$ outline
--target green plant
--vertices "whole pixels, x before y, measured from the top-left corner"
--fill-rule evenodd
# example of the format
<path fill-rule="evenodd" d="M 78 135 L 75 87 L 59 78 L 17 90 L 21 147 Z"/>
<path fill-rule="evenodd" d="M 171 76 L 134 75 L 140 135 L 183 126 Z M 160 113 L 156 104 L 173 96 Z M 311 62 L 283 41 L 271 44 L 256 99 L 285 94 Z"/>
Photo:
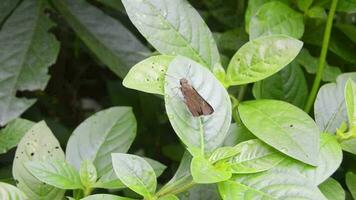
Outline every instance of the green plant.
<path fill-rule="evenodd" d="M 0 124 L 5 127 L 0 130 L 0 153 L 13 159 L 12 176 L 0 177 L 0 198 L 5 199 L 49 199 L 118 200 L 141 199 L 147 200 L 206 199 L 216 200 L 283 199 L 336 200 L 356 198 L 355 155 L 356 151 L 356 75 L 353 68 L 356 63 L 355 21 L 356 2 L 352 0 L 301 0 L 297 1 L 277 0 L 222 1 L 218 0 L 189 1 L 201 10 L 200 14 L 187 0 L 99 0 L 93 1 L 75 0 L 4 0 L 5 4 L 0 4 L 0 44 L 3 50 L 0 56 Z M 74 93 L 73 98 L 82 95 L 75 93 L 85 81 L 86 62 L 107 66 L 111 72 L 96 68 L 93 80 L 105 82 L 108 95 L 89 89 L 88 94 L 97 93 L 94 103 L 83 98 L 74 105 L 60 105 L 57 98 L 44 89 L 50 79 L 47 68 L 53 64 L 63 67 L 62 60 L 80 65 L 67 89 Z M 194 117 L 188 109 L 179 85 L 182 78 L 187 79 L 189 84 L 215 109 L 211 115 Z M 72 110 L 83 110 L 88 105 L 93 110 L 81 113 L 79 119 L 72 117 Z M 128 22 L 128 18 L 151 46 L 145 45 Z M 168 166 L 147 157 L 162 158 L 163 153 Z M 0 175 L 8 174 L 10 167 L 0 168 Z M 163 139 L 168 132 L 174 132 L 177 137 Z M 94 57 L 97 62 L 87 61 L 87 57 Z M 66 49 L 72 57 L 65 59 Z M 113 74 L 122 79 L 116 82 Z M 97 82 L 93 82 L 89 88 L 94 88 Z M 50 73 L 55 77 L 60 71 Z M 48 113 L 41 113 L 42 106 Z M 17 145 L 16 153 L 10 152 Z M 34 105 L 37 97 L 39 103 Z"/>

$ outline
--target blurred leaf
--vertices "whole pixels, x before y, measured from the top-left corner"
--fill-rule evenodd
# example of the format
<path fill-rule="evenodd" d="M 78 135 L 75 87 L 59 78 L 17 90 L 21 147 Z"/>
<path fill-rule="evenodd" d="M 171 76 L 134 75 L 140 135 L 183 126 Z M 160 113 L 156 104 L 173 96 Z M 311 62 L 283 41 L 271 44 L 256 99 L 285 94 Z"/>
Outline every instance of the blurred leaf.
<path fill-rule="evenodd" d="M 99 2 L 118 11 L 123 12 L 124 10 L 124 8 L 122 2 L 117 0 L 96 0 Z"/>
<path fill-rule="evenodd" d="M 127 152 L 136 135 L 136 121 L 131 107 L 112 107 L 98 112 L 87 119 L 83 122 L 75 129 L 68 142 L 66 150 L 66 158 L 69 163 L 79 170 L 82 161 L 87 160 L 91 160 L 95 166 L 99 177 L 106 173 L 112 169 L 111 158 L 111 153 L 122 152 Z"/>
<path fill-rule="evenodd" d="M 9 184 L 0 182 L 0 196 L 2 200 L 26 200 L 28 199 L 26 195 L 20 190 L 14 186 Z"/>
<path fill-rule="evenodd" d="M 298 39 L 302 37 L 304 29 L 303 15 L 297 12 L 285 4 L 277 1 L 267 3 L 261 6 L 254 16 L 251 19 L 249 27 L 250 40 L 263 36 L 279 34 L 287 35 L 294 38 Z"/>
<path fill-rule="evenodd" d="M 216 79 L 212 73 L 198 63 L 185 57 L 177 56 L 169 65 L 167 72 L 165 87 L 165 105 L 168 117 L 175 132 L 193 155 L 200 155 L 211 152 L 222 144 L 227 134 L 230 125 L 231 117 L 231 103 L 227 92 L 220 82 Z M 183 100 L 182 94 L 177 92 L 180 86 L 179 82 L 181 78 L 186 78 L 191 86 L 198 92 L 200 96 L 206 100 L 212 107 L 214 111 L 211 115 L 198 117 L 194 117 Z"/>
<path fill-rule="evenodd" d="M 224 163 L 221 164 L 223 165 L 219 165 L 219 163 L 215 165 L 213 165 L 207 160 L 203 157 L 202 157 L 196 156 L 198 157 L 193 157 L 191 165 L 191 171 L 194 182 L 204 184 L 215 183 L 227 180 L 232 176 L 232 174 L 229 168 L 228 164 Z"/>
<path fill-rule="evenodd" d="M 129 31 L 119 22 L 113 18 L 105 14 L 100 10 L 94 6 L 91 5 L 84 0 L 78 0 L 74 1 L 70 0 L 60 0 L 62 1 L 52 0 L 52 2 L 76 33 L 78 37 L 82 40 L 95 55 L 117 75 L 122 78 L 124 77 L 131 67 L 139 61 L 143 59 L 150 53 L 148 49 Z"/>
<path fill-rule="evenodd" d="M 21 1 L 19 0 L 2 0 L 0 6 L 0 24 L 2 24 L 5 19 L 13 10 L 18 4 Z"/>
<path fill-rule="evenodd" d="M 314 166 L 318 165 L 319 133 L 319 129 L 311 117 L 306 113 L 300 109 L 286 102 L 274 100 L 255 100 L 251 101 L 247 101 L 240 103 L 238 108 L 241 119 L 245 126 L 256 136 L 263 141 L 275 148 L 279 151 L 293 158 Z"/>
<path fill-rule="evenodd" d="M 226 26 L 229 27 L 235 27 L 238 25 L 239 21 L 239 17 L 240 17 L 238 12 L 239 10 L 239 1 L 233 0 L 223 0 L 225 1 L 217 0 L 205 0 L 204 2 L 207 7 L 214 17 Z"/>
<path fill-rule="evenodd" d="M 82 200 L 134 200 L 134 199 L 123 197 L 113 195 L 109 194 L 94 194 L 96 195 L 91 195 L 81 199 Z"/>
<path fill-rule="evenodd" d="M 220 52 L 224 52 L 228 53 L 230 52 L 234 53 L 242 46 L 247 42 L 248 42 L 248 36 L 244 31 L 244 30 L 240 28 L 236 28 L 236 29 L 229 30 L 222 33 L 219 33 L 215 32 L 214 34 L 214 38 L 216 41 L 218 48 Z"/>
<path fill-rule="evenodd" d="M 354 173 L 350 171 L 346 173 L 346 184 L 354 199 L 356 198 L 356 177 L 355 173 Z"/>
<path fill-rule="evenodd" d="M 305 103 L 308 96 L 308 89 L 306 80 L 303 72 L 300 67 L 296 62 L 292 62 L 280 71 L 277 73 L 261 81 L 254 83 L 253 88 L 253 94 L 256 99 L 271 99 L 282 100 L 290 103 L 303 109 Z"/>
<path fill-rule="evenodd" d="M 329 178 L 321 184 L 320 183 L 319 188 L 328 200 L 345 200 L 345 192 L 341 185 L 336 180 L 332 178 Z"/>
<path fill-rule="evenodd" d="M 0 125 L 4 125 L 10 121 L 18 117 L 34 103 L 36 99 L 19 98 L 15 95 L 17 91 L 24 91 L 43 90 L 46 86 L 49 79 L 48 71 L 48 67 L 55 62 L 59 51 L 59 44 L 53 35 L 47 32 L 54 25 L 52 21 L 43 14 L 44 5 L 43 1 L 28 0 L 22 2 L 18 8 L 14 11 L 3 26 L 0 32 L 0 44 L 1 48 L 0 59 L 0 90 L 2 91 L 0 95 Z M 17 26 L 20 20 L 22 26 Z"/>
<path fill-rule="evenodd" d="M 299 52 L 302 47 L 303 43 L 300 41 L 287 36 L 279 35 L 270 36 L 262 37 L 252 40 L 241 47 L 236 53 L 231 60 L 227 70 L 227 76 L 228 82 L 232 85 L 238 85 L 245 84 L 258 81 L 270 76 L 274 74 L 280 70 L 288 64 L 297 56 Z"/>
<path fill-rule="evenodd" d="M 356 82 L 356 73 L 345 73 L 338 76 L 335 83 L 329 83 L 324 85 L 320 88 L 315 101 L 314 106 L 314 112 L 315 120 L 317 124 L 322 132 L 335 133 L 337 128 L 341 126 L 342 122 L 347 122 L 347 114 L 344 96 L 344 90 L 346 81 L 350 78 Z"/>
<path fill-rule="evenodd" d="M 125 77 L 123 81 L 123 85 L 128 88 L 134 89 L 145 92 L 164 95 L 164 81 L 167 69 L 170 63 L 174 58 L 173 56 L 157 55 L 159 56 L 153 56 L 146 59 L 133 66 Z"/>
<path fill-rule="evenodd" d="M 17 187 L 24 192 L 29 199 L 44 200 L 62 200 L 65 191 L 43 183 L 33 176 L 30 172 L 24 165 L 29 161 L 44 161 L 55 158 L 55 159 L 64 161 L 64 153 L 60 146 L 59 142 L 57 140 L 53 135 L 51 131 L 47 126 L 45 122 L 41 121 L 28 130 L 18 145 L 15 155 L 13 166 L 13 176 L 17 183 Z"/>
<path fill-rule="evenodd" d="M 315 18 L 324 19 L 324 21 L 327 17 L 327 16 L 326 12 L 324 8 L 317 6 L 313 6 L 315 7 L 311 7 L 308 11 L 307 9 L 306 15 L 311 18 Z"/>
<path fill-rule="evenodd" d="M 349 24 L 340 24 L 342 23 L 334 25 L 339 29 L 351 40 L 355 43 L 356 43 L 356 29 L 355 25 Z"/>
<path fill-rule="evenodd" d="M 157 200 L 179 200 L 177 196 L 173 195 L 168 195 L 163 197 L 162 197 Z"/>
<path fill-rule="evenodd" d="M 6 153 L 9 150 L 16 146 L 20 141 L 23 136 L 35 123 L 25 119 L 18 118 L 8 123 L 6 127 L 0 130 L 0 154 Z"/>
<path fill-rule="evenodd" d="M 216 64 L 220 63 L 220 57 L 215 42 L 209 29 L 196 10 L 185 0 L 122 0 L 123 3 L 132 22 L 141 33 L 161 54 L 176 55 L 180 55 L 188 57 L 198 62 L 204 66 L 212 70 Z"/>
<path fill-rule="evenodd" d="M 319 58 L 314 57 L 310 55 L 309 51 L 307 49 L 303 48 L 298 55 L 296 59 L 296 60 L 300 65 L 304 67 L 307 72 L 311 74 L 316 74 L 317 69 L 319 60 Z M 335 81 L 337 76 L 341 74 L 341 72 L 340 68 L 332 66 L 331 66 L 326 63 L 326 65 L 324 68 L 324 70 L 322 78 L 323 81 L 330 82 Z"/>
<path fill-rule="evenodd" d="M 313 0 L 298 0 L 297 3 L 298 7 L 301 11 L 306 12 L 312 4 L 313 2 Z"/>
<path fill-rule="evenodd" d="M 31 174 L 39 180 L 50 185 L 63 189 L 82 189 L 83 187 L 80 178 L 79 174 L 74 167 L 62 160 L 55 160 L 52 159 L 44 161 L 30 161 L 25 163 L 25 167 L 29 170 Z"/>
<path fill-rule="evenodd" d="M 350 79 L 346 82 L 344 93 L 345 97 L 345 101 L 347 112 L 349 125 L 350 129 L 356 127 L 356 86 L 355 82 Z"/>
<path fill-rule="evenodd" d="M 132 190 L 140 194 L 146 198 L 152 197 L 155 192 L 157 183 L 155 173 L 153 169 L 147 161 L 142 158 L 138 156 L 134 155 L 119 153 L 112 153 L 112 161 L 114 170 L 118 178 L 128 187 Z"/>
<path fill-rule="evenodd" d="M 179 198 L 181 200 L 219 200 L 221 199 L 219 196 L 217 189 L 216 184 L 200 184 L 194 186 L 190 189 L 184 192 L 180 193 Z"/>

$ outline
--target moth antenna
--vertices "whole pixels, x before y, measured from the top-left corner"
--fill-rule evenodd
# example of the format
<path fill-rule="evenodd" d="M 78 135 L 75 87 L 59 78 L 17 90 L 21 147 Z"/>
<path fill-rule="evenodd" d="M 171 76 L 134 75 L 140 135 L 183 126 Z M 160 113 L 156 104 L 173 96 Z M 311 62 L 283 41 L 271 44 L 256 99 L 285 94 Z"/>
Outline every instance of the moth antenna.
<path fill-rule="evenodd" d="M 189 64 L 187 74 L 185 76 L 187 79 L 189 76 L 191 68 L 191 64 Z"/>
<path fill-rule="evenodd" d="M 179 81 L 180 79 L 171 75 L 167 73 L 164 75 L 167 76 L 171 78 L 175 79 Z"/>

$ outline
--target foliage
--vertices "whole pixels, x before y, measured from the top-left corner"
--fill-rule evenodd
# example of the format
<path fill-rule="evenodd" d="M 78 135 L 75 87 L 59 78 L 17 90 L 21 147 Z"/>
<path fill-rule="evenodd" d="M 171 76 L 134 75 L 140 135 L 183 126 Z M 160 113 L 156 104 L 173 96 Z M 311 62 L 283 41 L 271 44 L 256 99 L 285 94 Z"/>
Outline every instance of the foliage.
<path fill-rule="evenodd" d="M 112 200 L 208 200 L 293 199 L 316 200 L 356 200 L 356 87 L 355 58 L 356 42 L 356 0 L 241 0 L 120 0 L 3 0 L 0 8 L 0 199 L 9 200 L 39 199 Z M 191 110 L 199 110 L 199 116 L 194 116 Z M 204 109 L 208 107 L 214 111 L 208 114 Z"/>

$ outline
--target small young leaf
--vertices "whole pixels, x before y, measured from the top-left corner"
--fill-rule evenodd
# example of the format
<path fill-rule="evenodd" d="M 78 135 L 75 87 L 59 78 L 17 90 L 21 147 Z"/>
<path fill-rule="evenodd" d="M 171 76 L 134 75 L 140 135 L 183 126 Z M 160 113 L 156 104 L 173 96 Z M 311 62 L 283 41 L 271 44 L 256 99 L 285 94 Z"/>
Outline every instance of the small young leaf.
<path fill-rule="evenodd" d="M 226 159 L 231 157 L 239 153 L 241 150 L 242 149 L 228 146 L 224 146 L 224 147 L 217 148 L 212 154 L 209 158 L 209 162 L 213 164 L 214 163 L 220 160 Z"/>
<path fill-rule="evenodd" d="M 80 166 L 80 171 L 79 171 L 81 183 L 87 188 L 89 188 L 96 183 L 97 177 L 97 172 L 95 167 L 91 161 L 87 160 L 83 161 Z"/>
<path fill-rule="evenodd" d="M 356 155 L 356 138 L 353 138 L 349 139 L 341 141 L 341 143 L 340 144 L 343 150 Z"/>
<path fill-rule="evenodd" d="M 346 84 L 345 87 L 345 100 L 347 111 L 349 123 L 350 130 L 351 129 L 355 127 L 356 127 L 356 86 L 355 82 L 350 79 L 349 79 Z"/>
<path fill-rule="evenodd" d="M 236 155 L 230 158 L 228 162 L 229 162 L 232 173 L 242 174 L 249 173 L 255 173 L 267 170 L 275 166 L 285 159 L 285 156 L 284 156 L 276 150 L 257 139 L 249 140 L 250 141 L 243 142 L 234 147 L 236 149 L 240 149 L 240 152 Z"/>
<path fill-rule="evenodd" d="M 280 70 L 292 61 L 298 54 L 302 47 L 303 43 L 300 41 L 290 37 L 281 35 L 274 35 L 272 36 L 261 37 L 250 41 L 241 47 L 236 53 L 231 60 L 228 66 L 227 73 L 227 79 L 231 85 L 238 85 L 245 84 L 258 81 L 263 79 L 274 74 Z"/>
<path fill-rule="evenodd" d="M 169 63 L 173 60 L 173 56 L 160 55 L 156 56 L 153 56 L 146 59 L 133 66 L 125 77 L 123 81 L 123 85 L 128 88 L 134 89 L 145 92 L 164 95 L 164 81 L 166 73 Z"/>
<path fill-rule="evenodd" d="M 79 174 L 74 167 L 70 165 L 62 160 L 49 160 L 45 161 L 30 161 L 25 163 L 25 167 L 31 172 L 31 174 L 41 181 L 50 185 L 63 189 L 82 189 L 83 187 L 80 178 Z"/>
<path fill-rule="evenodd" d="M 354 199 L 356 198 L 356 174 L 352 172 L 347 172 L 346 175 L 346 184 Z"/>
<path fill-rule="evenodd" d="M 9 184 L 0 182 L 0 198 L 3 200 L 26 200 L 28 199 L 26 195 L 20 190 L 14 186 Z"/>
<path fill-rule="evenodd" d="M 239 113 L 242 121 L 247 128 L 256 136 L 260 139 L 283 153 L 296 159 L 311 165 L 316 166 L 318 165 L 318 160 L 319 138 L 320 136 L 318 127 L 310 116 L 300 109 L 286 102 L 274 100 L 255 100 L 253 101 L 242 102 L 239 106 Z"/>
<path fill-rule="evenodd" d="M 31 121 L 19 118 L 8 123 L 6 127 L 0 130 L 0 154 L 6 153 L 9 150 L 16 146 L 20 141 L 23 136 L 35 123 L 31 122 Z"/>
<path fill-rule="evenodd" d="M 220 62 L 219 53 L 211 32 L 196 10 L 185 0 L 123 0 L 126 11 L 131 21 L 141 33 L 161 54 L 174 55 L 180 55 L 188 57 L 198 62 L 204 66 L 212 70 L 215 65 Z"/>
<path fill-rule="evenodd" d="M 261 6 L 257 12 L 251 19 L 249 27 L 250 40 L 263 36 L 273 35 L 280 34 L 287 35 L 294 38 L 298 39 L 302 37 L 304 29 L 303 15 L 297 12 L 286 4 L 276 1 L 272 1 Z"/>
<path fill-rule="evenodd" d="M 91 195 L 81 199 L 82 200 L 134 200 L 134 199 L 123 197 L 107 194 L 94 194 L 96 195 Z"/>
<path fill-rule="evenodd" d="M 328 200 L 345 200 L 345 192 L 341 185 L 336 180 L 332 178 L 329 178 L 321 184 L 320 183 L 319 188 L 324 195 Z"/>
<path fill-rule="evenodd" d="M 94 165 L 96 168 L 99 177 L 108 172 L 112 168 L 111 159 L 111 153 L 116 152 L 126 152 L 129 148 L 136 135 L 136 121 L 131 107 L 112 107 L 98 112 L 87 119 L 76 128 L 69 139 L 66 150 L 66 159 L 71 164 L 78 170 L 79 170 L 81 162 L 85 160 L 92 160 Z"/>
<path fill-rule="evenodd" d="M 18 145 L 16 152 L 12 170 L 14 179 L 17 180 L 17 187 L 24 192 L 29 199 L 44 200 L 62 200 L 65 191 L 44 183 L 35 178 L 31 173 L 24 165 L 29 161 L 43 161 L 55 158 L 55 159 L 64 161 L 64 153 L 60 146 L 59 142 L 54 136 L 50 129 L 47 127 L 46 123 L 42 121 L 38 123 L 31 127 L 23 137 Z"/>
<path fill-rule="evenodd" d="M 192 60 L 178 55 L 170 64 L 167 71 L 165 90 L 165 107 L 171 124 L 176 133 L 192 154 L 195 155 L 203 154 L 205 152 L 210 153 L 222 144 L 227 134 L 231 121 L 231 103 L 228 94 L 226 90 L 210 71 L 200 65 Z M 190 85 L 198 92 L 201 97 L 211 105 L 214 110 L 212 114 L 206 116 L 194 117 L 188 108 L 184 101 L 185 101 L 181 91 L 179 89 L 181 86 L 179 81 L 183 78 L 187 79 Z"/>
<path fill-rule="evenodd" d="M 218 163 L 215 165 L 213 165 L 207 160 L 203 157 L 193 157 L 191 164 L 191 173 L 193 177 L 194 182 L 199 183 L 206 184 L 211 183 L 215 183 L 227 180 L 230 178 L 232 174 L 230 170 L 229 171 L 229 166 L 225 163 Z"/>
<path fill-rule="evenodd" d="M 157 182 L 155 173 L 153 169 L 147 161 L 142 158 L 138 156 L 134 155 L 119 153 L 112 153 L 112 161 L 114 170 L 117 176 L 127 187 L 141 195 L 145 197 L 151 197 L 155 193 Z"/>

